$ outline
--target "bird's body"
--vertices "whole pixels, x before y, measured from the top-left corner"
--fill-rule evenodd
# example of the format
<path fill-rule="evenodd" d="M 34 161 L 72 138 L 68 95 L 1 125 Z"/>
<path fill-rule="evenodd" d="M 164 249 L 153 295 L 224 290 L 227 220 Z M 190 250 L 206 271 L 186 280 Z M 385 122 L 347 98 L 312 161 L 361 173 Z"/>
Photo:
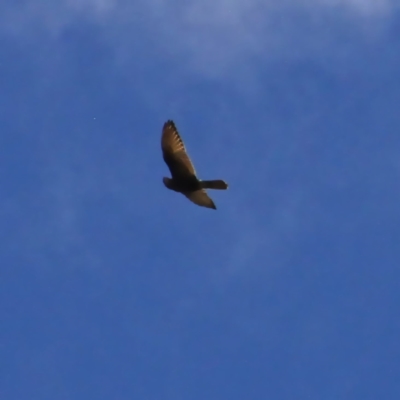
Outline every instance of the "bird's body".
<path fill-rule="evenodd" d="M 171 190 L 173 190 L 177 192 L 185 192 L 189 191 L 190 192 L 194 191 L 199 190 L 201 189 L 200 182 L 194 175 L 192 179 L 190 178 L 183 180 L 167 178 L 163 178 L 163 182 L 166 187 Z"/>
<path fill-rule="evenodd" d="M 173 121 L 169 120 L 164 124 L 162 133 L 161 144 L 163 154 L 163 158 L 171 173 L 171 178 L 163 178 L 164 185 L 169 189 L 183 194 L 191 201 L 200 206 L 216 209 L 214 202 L 208 195 L 205 189 L 218 189 L 223 190 L 229 187 L 223 180 L 217 180 L 203 181 L 198 179 L 192 163 L 186 151 L 185 147 Z"/>

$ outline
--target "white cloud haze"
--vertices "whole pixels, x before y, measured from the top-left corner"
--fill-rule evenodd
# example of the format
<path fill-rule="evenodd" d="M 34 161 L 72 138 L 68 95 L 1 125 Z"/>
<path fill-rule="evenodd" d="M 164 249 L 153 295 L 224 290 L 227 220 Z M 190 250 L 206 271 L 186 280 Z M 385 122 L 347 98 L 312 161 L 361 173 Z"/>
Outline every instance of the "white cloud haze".
<path fill-rule="evenodd" d="M 209 76 L 222 76 L 237 68 L 247 68 L 255 58 L 271 61 L 282 58 L 296 59 L 300 57 L 318 56 L 322 48 L 338 45 L 344 47 L 357 36 L 372 37 L 382 28 L 399 6 L 399 2 L 394 0 L 284 0 L 279 2 L 255 0 L 198 0 L 187 2 L 179 0 L 168 1 L 154 0 L 133 3 L 123 0 L 61 0 L 57 2 L 40 2 L 29 0 L 20 4 L 4 3 L 0 7 L 2 32 L 29 38 L 35 32 L 41 32 L 41 37 L 56 39 L 68 28 L 84 20 L 98 27 L 105 41 L 113 47 L 119 58 L 132 58 L 133 48 L 142 42 L 165 58 L 172 57 L 179 59 L 183 68 Z"/>

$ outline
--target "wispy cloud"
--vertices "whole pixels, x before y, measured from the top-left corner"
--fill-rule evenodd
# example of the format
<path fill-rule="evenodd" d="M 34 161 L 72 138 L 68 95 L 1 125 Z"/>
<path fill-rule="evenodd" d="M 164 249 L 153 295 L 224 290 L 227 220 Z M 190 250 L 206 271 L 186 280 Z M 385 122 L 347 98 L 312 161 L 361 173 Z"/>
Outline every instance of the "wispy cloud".
<path fill-rule="evenodd" d="M 53 40 L 58 39 L 64 30 L 81 22 L 96 24 L 104 38 L 113 47 L 120 58 L 133 58 L 134 48 L 144 43 L 152 49 L 156 49 L 158 57 L 169 58 L 173 57 L 183 69 L 211 77 L 229 75 L 232 70 L 242 70 L 250 67 L 255 60 L 274 61 L 281 58 L 288 59 L 312 55 L 317 56 L 324 46 L 335 44 L 344 45 L 353 36 L 375 34 L 400 5 L 397 0 L 285 0 L 280 2 L 256 0 L 197 0 L 189 2 L 181 1 L 152 0 L 133 3 L 123 0 L 63 0 L 51 3 L 28 0 L 21 4 L 10 2 L 0 6 L 3 33 L 14 34 L 19 38 L 28 37 L 35 32 L 41 32 Z"/>

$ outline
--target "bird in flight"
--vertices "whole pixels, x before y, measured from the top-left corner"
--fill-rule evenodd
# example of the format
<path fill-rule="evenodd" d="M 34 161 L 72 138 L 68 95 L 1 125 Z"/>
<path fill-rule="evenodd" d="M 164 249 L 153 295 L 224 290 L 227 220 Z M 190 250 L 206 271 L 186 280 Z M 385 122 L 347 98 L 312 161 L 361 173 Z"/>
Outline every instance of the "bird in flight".
<path fill-rule="evenodd" d="M 173 121 L 169 120 L 163 125 L 161 143 L 163 158 L 171 173 L 172 178 L 163 177 L 163 183 L 167 188 L 183 194 L 191 201 L 197 205 L 209 208 L 216 209 L 214 202 L 208 195 L 205 189 L 215 189 L 224 190 L 228 188 L 227 183 L 222 180 L 198 180 L 195 169 L 187 153 L 183 142 Z"/>

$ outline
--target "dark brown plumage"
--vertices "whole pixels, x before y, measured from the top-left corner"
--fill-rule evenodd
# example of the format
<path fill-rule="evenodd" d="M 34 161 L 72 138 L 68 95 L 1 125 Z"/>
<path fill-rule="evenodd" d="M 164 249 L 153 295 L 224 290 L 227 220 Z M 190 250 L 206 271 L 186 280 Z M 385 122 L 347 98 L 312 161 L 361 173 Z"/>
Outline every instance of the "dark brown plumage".
<path fill-rule="evenodd" d="M 163 126 L 161 143 L 163 158 L 171 173 L 172 178 L 163 178 L 164 185 L 169 189 L 184 194 L 190 200 L 197 205 L 209 208 L 216 209 L 214 202 L 208 195 L 205 189 L 218 189 L 223 190 L 229 187 L 223 180 L 217 180 L 203 181 L 198 179 L 193 165 L 187 153 L 183 142 L 172 120 L 168 120 Z"/>

